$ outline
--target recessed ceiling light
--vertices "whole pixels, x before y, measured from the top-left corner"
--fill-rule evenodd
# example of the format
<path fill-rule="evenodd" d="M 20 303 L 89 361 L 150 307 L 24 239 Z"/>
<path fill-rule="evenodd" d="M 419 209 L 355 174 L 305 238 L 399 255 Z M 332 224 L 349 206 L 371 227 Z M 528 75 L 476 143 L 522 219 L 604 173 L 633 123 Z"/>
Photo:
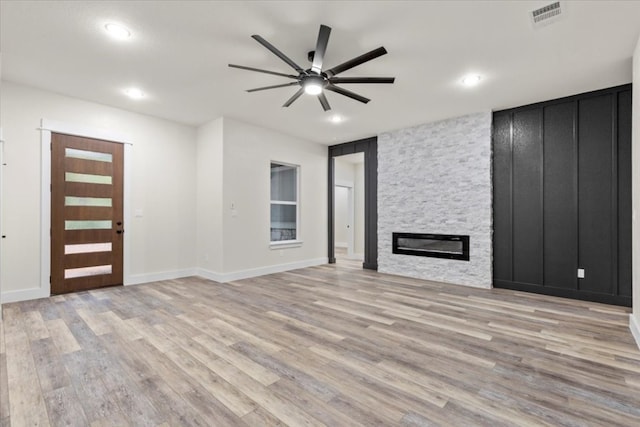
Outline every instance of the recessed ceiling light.
<path fill-rule="evenodd" d="M 106 31 L 112 38 L 120 40 L 126 40 L 131 36 L 131 32 L 125 27 L 119 24 L 113 23 L 109 23 L 104 26 Z"/>
<path fill-rule="evenodd" d="M 462 84 L 469 87 L 477 85 L 481 80 L 482 78 L 480 75 L 476 74 L 469 74 L 462 79 Z"/>
<path fill-rule="evenodd" d="M 131 98 L 134 99 L 138 100 L 144 98 L 145 96 L 144 92 L 141 90 L 137 88 L 129 88 L 124 91 L 125 94 Z"/>
<path fill-rule="evenodd" d="M 337 124 L 337 123 L 341 123 L 343 119 L 342 118 L 341 116 L 337 115 L 332 115 L 330 119 L 331 122 Z"/>

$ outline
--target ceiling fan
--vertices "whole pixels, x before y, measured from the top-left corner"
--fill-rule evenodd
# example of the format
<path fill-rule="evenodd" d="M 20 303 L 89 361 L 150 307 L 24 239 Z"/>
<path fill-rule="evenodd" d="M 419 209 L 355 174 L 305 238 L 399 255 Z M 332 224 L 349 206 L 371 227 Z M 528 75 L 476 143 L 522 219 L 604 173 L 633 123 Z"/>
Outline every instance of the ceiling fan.
<path fill-rule="evenodd" d="M 277 72 L 239 65 L 229 64 L 229 67 L 275 75 L 295 80 L 289 83 L 250 89 L 246 92 L 253 92 L 270 89 L 293 86 L 300 86 L 297 92 L 282 105 L 287 108 L 304 93 L 317 96 L 324 110 L 328 112 L 331 108 L 323 90 L 335 92 L 366 104 L 370 99 L 336 85 L 339 84 L 384 83 L 394 83 L 395 77 L 335 77 L 339 74 L 387 53 L 385 47 L 380 47 L 329 69 L 323 70 L 323 62 L 331 30 L 329 26 L 321 25 L 318 36 L 315 50 L 308 53 L 308 58 L 312 63 L 311 68 L 305 70 L 262 37 L 258 35 L 252 35 L 252 37 L 295 70 L 297 75 Z"/>

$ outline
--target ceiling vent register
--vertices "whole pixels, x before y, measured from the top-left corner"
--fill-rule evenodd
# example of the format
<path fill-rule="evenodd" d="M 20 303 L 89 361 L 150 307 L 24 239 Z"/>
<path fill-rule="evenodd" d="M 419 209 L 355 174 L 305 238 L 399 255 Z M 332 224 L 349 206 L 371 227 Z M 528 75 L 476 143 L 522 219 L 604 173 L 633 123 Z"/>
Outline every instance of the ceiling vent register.
<path fill-rule="evenodd" d="M 532 11 L 531 16 L 532 22 L 534 27 L 539 27 L 547 25 L 552 23 L 556 21 L 561 17 L 563 10 L 562 6 L 560 1 L 558 1 Z"/>

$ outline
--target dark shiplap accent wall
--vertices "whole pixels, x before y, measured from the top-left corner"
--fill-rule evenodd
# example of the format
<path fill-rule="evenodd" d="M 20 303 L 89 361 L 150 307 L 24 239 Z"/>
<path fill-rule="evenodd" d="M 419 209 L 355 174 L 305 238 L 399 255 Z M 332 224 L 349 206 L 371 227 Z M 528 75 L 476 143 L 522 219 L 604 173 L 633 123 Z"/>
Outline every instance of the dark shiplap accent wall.
<path fill-rule="evenodd" d="M 377 136 L 328 147 L 328 205 L 329 209 L 328 216 L 328 257 L 330 263 L 335 263 L 334 242 L 334 208 L 335 168 L 334 157 L 363 152 L 365 159 L 364 167 L 365 195 L 364 203 L 365 207 L 364 256 L 363 268 L 377 270 L 377 250 L 378 246 L 377 235 L 377 224 L 378 220 L 377 209 Z"/>
<path fill-rule="evenodd" d="M 494 254 L 494 286 L 621 305 L 631 305 L 631 84 L 497 112 L 493 118 Z M 585 278 L 577 279 L 577 268 L 585 268 Z"/>

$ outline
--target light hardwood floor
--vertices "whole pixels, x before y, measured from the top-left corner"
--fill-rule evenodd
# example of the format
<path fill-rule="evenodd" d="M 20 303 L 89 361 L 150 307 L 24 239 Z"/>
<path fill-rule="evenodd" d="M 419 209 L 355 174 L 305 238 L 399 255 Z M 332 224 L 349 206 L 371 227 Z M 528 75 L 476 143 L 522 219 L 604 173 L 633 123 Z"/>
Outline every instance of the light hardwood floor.
<path fill-rule="evenodd" d="M 146 285 L 111 288 L 5 305 L 0 342 L 0 424 L 17 427 L 41 425 L 224 426 L 386 426 L 559 425 L 640 426 L 640 353 L 628 330 L 628 309 L 504 290 L 478 290 L 362 271 L 359 263 L 345 262 L 223 284 L 195 278 L 159 282 Z"/>

